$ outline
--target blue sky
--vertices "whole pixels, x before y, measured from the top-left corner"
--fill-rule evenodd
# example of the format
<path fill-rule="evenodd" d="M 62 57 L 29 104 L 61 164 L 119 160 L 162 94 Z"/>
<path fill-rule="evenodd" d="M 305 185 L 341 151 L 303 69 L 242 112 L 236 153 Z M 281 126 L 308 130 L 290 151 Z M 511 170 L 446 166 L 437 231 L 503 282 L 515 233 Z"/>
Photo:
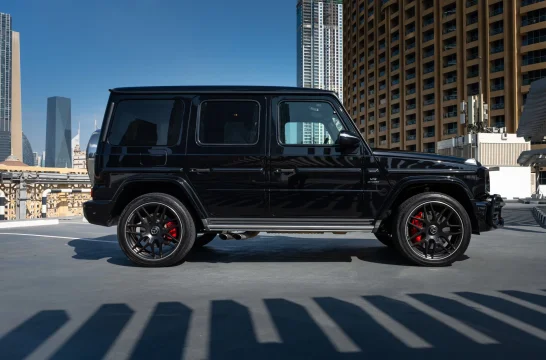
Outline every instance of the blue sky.
<path fill-rule="evenodd" d="M 45 143 L 46 103 L 49 96 L 64 96 L 72 99 L 72 124 L 74 137 L 79 121 L 82 129 L 82 145 L 86 143 L 93 129 L 94 117 L 101 123 L 110 87 L 152 85 L 207 85 L 212 84 L 279 85 L 296 86 L 296 0 L 195 0 L 95 0 L 91 1 L 57 0 L 1 0 L 0 12 L 12 14 L 13 29 L 21 33 L 23 128 L 35 151 L 43 151 Z"/>

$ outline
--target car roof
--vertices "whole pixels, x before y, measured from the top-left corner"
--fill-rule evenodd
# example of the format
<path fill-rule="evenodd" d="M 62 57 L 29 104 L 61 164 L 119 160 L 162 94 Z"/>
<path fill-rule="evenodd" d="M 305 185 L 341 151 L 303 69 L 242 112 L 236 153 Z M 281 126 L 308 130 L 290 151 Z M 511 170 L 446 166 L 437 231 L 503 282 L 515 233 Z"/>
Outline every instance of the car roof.
<path fill-rule="evenodd" d="M 111 92 L 120 93 L 231 93 L 280 93 L 325 94 L 336 94 L 332 91 L 320 89 L 295 87 L 269 86 L 224 86 L 155 86 L 133 87 L 122 87 L 110 89 Z"/>

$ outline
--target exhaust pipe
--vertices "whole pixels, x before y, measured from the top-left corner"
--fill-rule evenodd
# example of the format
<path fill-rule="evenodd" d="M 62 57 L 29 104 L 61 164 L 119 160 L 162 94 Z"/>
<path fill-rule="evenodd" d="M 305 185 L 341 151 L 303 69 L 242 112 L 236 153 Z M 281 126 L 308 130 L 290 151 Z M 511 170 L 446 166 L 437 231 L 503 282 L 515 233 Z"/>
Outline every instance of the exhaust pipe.
<path fill-rule="evenodd" d="M 247 232 L 232 234 L 233 238 L 236 240 L 245 240 L 256 237 L 259 233 L 260 232 L 255 232 L 247 231 Z"/>
<path fill-rule="evenodd" d="M 219 235 L 219 238 L 222 240 L 232 240 L 235 238 L 231 235 L 233 234 L 227 233 L 223 233 Z"/>

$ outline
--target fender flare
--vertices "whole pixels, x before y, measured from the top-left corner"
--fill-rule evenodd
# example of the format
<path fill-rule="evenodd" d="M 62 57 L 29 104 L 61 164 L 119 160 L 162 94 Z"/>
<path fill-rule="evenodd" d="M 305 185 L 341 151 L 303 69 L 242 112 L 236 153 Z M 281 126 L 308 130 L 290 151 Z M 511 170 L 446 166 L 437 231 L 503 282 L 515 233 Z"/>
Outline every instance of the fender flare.
<path fill-rule="evenodd" d="M 468 197 L 469 202 L 473 197 L 472 192 L 462 180 L 458 178 L 447 176 L 410 176 L 412 177 L 407 177 L 396 183 L 392 188 L 379 212 L 378 219 L 383 220 L 390 215 L 392 206 L 403 191 L 416 185 L 435 184 L 445 184 L 451 186 L 456 186 L 463 190 Z"/>
<path fill-rule="evenodd" d="M 115 204 L 119 198 L 129 185 L 132 185 L 138 183 L 156 183 L 160 182 L 173 184 L 179 188 L 185 195 L 190 202 L 189 206 L 193 207 L 200 219 L 207 219 L 207 214 L 203 205 L 199 199 L 193 188 L 187 180 L 179 176 L 173 176 L 161 174 L 139 174 L 126 178 L 120 185 L 113 196 L 112 200 Z"/>

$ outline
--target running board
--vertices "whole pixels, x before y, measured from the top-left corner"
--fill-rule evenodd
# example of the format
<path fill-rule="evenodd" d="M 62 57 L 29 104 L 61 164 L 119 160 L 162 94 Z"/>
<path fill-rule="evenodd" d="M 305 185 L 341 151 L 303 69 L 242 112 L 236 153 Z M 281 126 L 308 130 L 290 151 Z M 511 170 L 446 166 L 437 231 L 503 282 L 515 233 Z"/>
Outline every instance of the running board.
<path fill-rule="evenodd" d="M 320 219 L 301 219 L 279 218 L 238 218 L 234 219 L 230 218 L 213 218 L 211 219 L 203 219 L 203 225 L 207 231 L 216 231 L 220 232 L 227 231 L 248 231 L 271 232 L 279 231 L 288 232 L 301 232 L 305 231 L 320 232 L 370 232 L 374 230 L 374 220 Z"/>

